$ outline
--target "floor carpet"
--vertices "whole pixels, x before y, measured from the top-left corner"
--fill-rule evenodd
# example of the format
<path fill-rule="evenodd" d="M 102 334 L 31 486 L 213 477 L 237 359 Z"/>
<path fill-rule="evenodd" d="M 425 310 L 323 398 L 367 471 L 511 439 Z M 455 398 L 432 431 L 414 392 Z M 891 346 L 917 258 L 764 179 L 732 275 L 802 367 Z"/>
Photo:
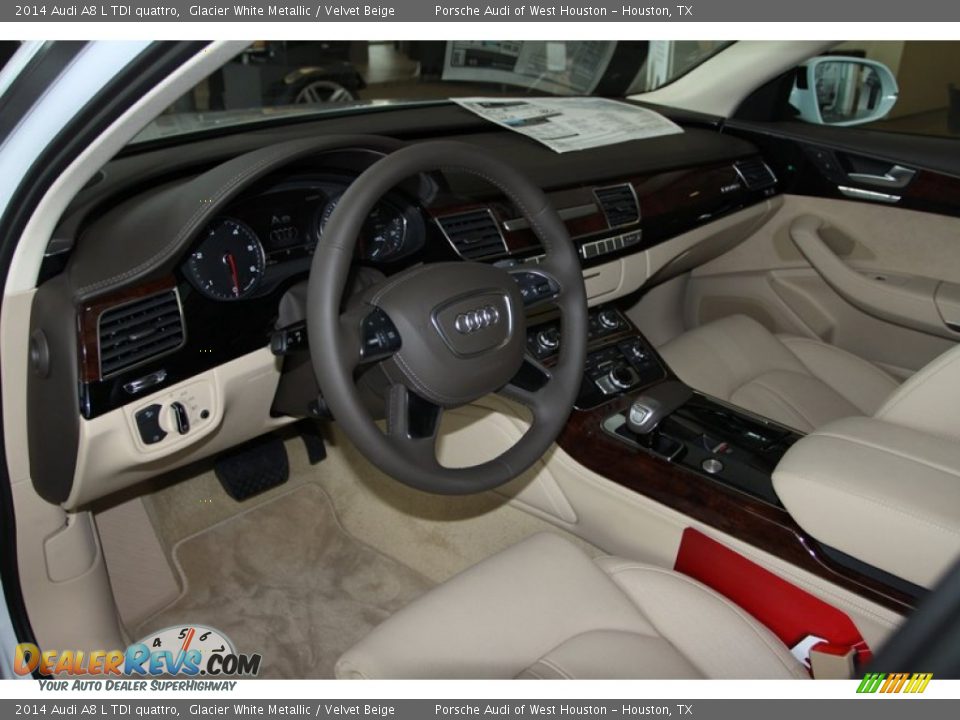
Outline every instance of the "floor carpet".
<path fill-rule="evenodd" d="M 432 587 L 432 582 L 410 568 L 355 540 L 340 527 L 326 494 L 317 486 L 303 485 L 176 543 L 173 554 L 185 590 L 175 602 L 139 626 L 137 638 L 168 626 L 189 623 L 207 624 L 226 633 L 240 653 L 262 653 L 261 678 L 331 678 L 337 658 L 381 621 Z"/>

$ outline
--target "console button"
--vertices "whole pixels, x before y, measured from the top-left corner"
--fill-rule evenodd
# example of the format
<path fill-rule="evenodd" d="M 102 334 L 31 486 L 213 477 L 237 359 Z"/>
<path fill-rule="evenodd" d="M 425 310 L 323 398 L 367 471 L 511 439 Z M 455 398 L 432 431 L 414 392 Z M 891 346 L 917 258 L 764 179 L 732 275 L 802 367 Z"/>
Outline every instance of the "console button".
<path fill-rule="evenodd" d="M 167 434 L 162 428 L 160 424 L 160 414 L 163 407 L 159 404 L 152 404 L 137 412 L 135 416 L 135 421 L 141 438 L 144 443 L 149 445 L 157 443 L 163 440 Z"/>
<path fill-rule="evenodd" d="M 702 469 L 709 474 L 714 475 L 718 474 L 724 469 L 724 465 L 720 460 L 713 458 L 706 458 L 701 464 Z"/>

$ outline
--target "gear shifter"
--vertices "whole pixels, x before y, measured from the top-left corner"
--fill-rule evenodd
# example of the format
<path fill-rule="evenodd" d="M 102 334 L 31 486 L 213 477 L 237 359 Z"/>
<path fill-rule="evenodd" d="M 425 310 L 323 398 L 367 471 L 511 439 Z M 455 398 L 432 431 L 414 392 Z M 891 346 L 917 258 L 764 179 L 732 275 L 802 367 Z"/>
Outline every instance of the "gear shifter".
<path fill-rule="evenodd" d="M 675 381 L 667 381 L 651 387 L 636 399 L 631 406 L 627 415 L 626 422 L 629 429 L 638 436 L 640 442 L 648 446 L 652 446 L 657 435 L 656 431 L 663 419 L 670 415 L 689 400 L 693 394 L 690 388 L 682 383 Z"/>

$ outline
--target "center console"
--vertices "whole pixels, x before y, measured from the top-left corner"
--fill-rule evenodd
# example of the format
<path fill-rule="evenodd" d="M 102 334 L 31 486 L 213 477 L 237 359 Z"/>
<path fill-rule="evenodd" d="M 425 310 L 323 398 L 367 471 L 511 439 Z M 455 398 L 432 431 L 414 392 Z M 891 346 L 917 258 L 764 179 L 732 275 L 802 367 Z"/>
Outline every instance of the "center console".
<path fill-rule="evenodd" d="M 772 475 L 777 468 L 778 481 L 790 458 L 780 463 L 789 448 L 802 439 L 798 432 L 697 392 L 679 381 L 631 321 L 612 304 L 590 309 L 588 352 L 577 403 L 557 443 L 574 461 L 612 482 L 694 520 L 901 614 L 909 613 L 921 595 L 919 589 L 875 567 L 824 544 L 799 525 L 774 490 Z M 554 363 L 563 341 L 557 316 L 545 314 L 528 322 L 527 349 L 547 369 Z M 801 488 L 797 494 L 806 493 L 811 514 L 819 513 L 817 493 Z"/>
<path fill-rule="evenodd" d="M 617 396 L 647 387 L 665 379 L 668 373 L 653 349 L 619 310 L 608 306 L 590 310 L 589 317 L 588 351 L 583 379 L 575 406 L 582 410 L 596 407 Z M 561 336 L 559 319 L 551 319 L 528 327 L 527 346 L 529 353 L 546 365 L 552 364 L 559 352 Z"/>
<path fill-rule="evenodd" d="M 588 351 L 579 393 L 575 406 L 578 411 L 602 410 L 606 404 L 611 406 L 600 421 L 603 432 L 632 449 L 661 458 L 770 504 L 781 506 L 770 480 L 773 470 L 786 451 L 801 436 L 791 430 L 695 392 L 676 379 L 654 349 L 625 315 L 615 307 L 611 305 L 590 309 Z M 555 360 L 562 342 L 559 318 L 548 318 L 527 328 L 527 346 L 530 353 L 547 367 Z M 631 423 L 631 411 L 655 406 L 664 413 L 650 426 Z"/>

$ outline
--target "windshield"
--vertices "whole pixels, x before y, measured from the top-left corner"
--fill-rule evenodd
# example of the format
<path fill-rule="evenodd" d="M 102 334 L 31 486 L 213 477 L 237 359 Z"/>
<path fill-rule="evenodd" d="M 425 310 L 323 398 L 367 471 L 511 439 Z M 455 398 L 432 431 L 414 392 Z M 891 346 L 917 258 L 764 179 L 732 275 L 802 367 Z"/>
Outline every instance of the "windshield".
<path fill-rule="evenodd" d="M 413 41 L 261 41 L 255 43 L 181 97 L 132 141 L 138 142 L 272 119 L 404 104 L 434 102 L 466 96 L 585 95 L 616 97 L 649 91 L 673 81 L 731 43 L 719 41 Z"/>

